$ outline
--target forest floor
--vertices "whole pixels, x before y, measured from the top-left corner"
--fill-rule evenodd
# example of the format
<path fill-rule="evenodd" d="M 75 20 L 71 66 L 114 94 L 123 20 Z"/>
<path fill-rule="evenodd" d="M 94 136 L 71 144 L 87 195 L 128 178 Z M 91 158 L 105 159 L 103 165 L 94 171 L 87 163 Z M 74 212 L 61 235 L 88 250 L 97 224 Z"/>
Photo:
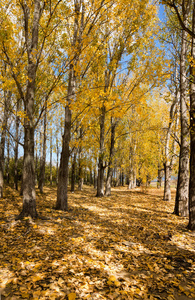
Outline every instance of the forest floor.
<path fill-rule="evenodd" d="M 10 188 L 6 188 L 4 198 L 0 200 L 0 295 L 0 299 L 31 299 L 35 300 L 42 299 L 87 299 L 91 300 L 106 299 L 151 299 L 182 300 L 195 299 L 195 233 L 187 230 L 187 220 L 172 214 L 174 206 L 174 190 L 171 203 L 162 201 L 163 190 L 152 188 L 144 191 L 138 188 L 130 191 L 125 187 L 113 188 L 112 196 L 103 198 L 96 198 L 94 188 L 85 186 L 82 192 L 69 193 L 69 212 L 61 212 L 53 209 L 56 199 L 56 188 L 45 187 L 44 194 L 37 193 L 37 208 L 41 215 L 50 218 L 46 220 L 34 220 L 27 218 L 21 221 L 15 221 L 15 216 L 20 212 L 22 205 L 22 199 L 17 192 Z"/>

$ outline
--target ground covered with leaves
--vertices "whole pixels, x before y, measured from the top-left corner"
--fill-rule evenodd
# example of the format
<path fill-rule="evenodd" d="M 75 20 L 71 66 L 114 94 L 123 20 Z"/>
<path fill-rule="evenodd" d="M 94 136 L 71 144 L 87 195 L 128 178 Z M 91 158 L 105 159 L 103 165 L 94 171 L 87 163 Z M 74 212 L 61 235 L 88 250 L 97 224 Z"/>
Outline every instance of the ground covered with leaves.
<path fill-rule="evenodd" d="M 173 215 L 174 200 L 170 203 L 162 202 L 162 191 L 152 188 L 145 191 L 137 189 L 130 191 L 125 187 L 113 189 L 112 197 L 96 198 L 94 189 L 86 186 L 83 191 L 69 194 L 69 212 L 61 212 L 53 209 L 56 199 L 56 189 L 45 188 L 43 196 L 37 193 L 37 207 L 40 214 L 50 219 L 34 221 L 28 217 L 21 221 L 15 221 L 14 217 L 21 211 L 22 199 L 17 192 L 7 187 L 4 199 L 0 200 L 0 235 L 1 239 L 0 256 L 1 265 L 0 274 L 1 294 L 3 299 L 66 299 L 70 300 L 79 299 L 151 299 L 184 300 L 195 299 L 195 233 L 186 230 L 187 220 Z"/>

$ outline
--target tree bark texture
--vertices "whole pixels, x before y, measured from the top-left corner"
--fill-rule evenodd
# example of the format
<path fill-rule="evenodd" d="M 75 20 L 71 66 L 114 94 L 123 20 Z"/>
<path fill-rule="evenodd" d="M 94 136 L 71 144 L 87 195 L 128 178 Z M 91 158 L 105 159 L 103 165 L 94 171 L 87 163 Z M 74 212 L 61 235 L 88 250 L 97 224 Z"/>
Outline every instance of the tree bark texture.
<path fill-rule="evenodd" d="M 83 131 L 82 127 L 80 127 L 79 132 L 79 139 L 78 156 L 78 190 L 80 190 L 80 192 L 83 188 L 84 175 L 83 171 L 83 167 L 82 152 L 82 143 L 83 135 Z"/>
<path fill-rule="evenodd" d="M 50 178 L 49 176 L 50 182 L 51 187 L 52 185 L 52 159 L 53 149 L 53 145 L 52 140 L 53 136 L 52 132 L 52 128 L 51 127 L 50 138 Z M 58 147 L 56 150 L 58 151 Z"/>
<path fill-rule="evenodd" d="M 7 153 L 6 168 L 6 179 L 8 185 L 10 181 L 10 169 L 9 171 L 10 163 L 10 137 L 8 134 L 6 138 L 7 142 Z"/>
<path fill-rule="evenodd" d="M 111 194 L 111 187 L 113 171 L 113 158 L 114 154 L 115 138 L 115 132 L 117 123 L 114 121 L 112 117 L 111 118 L 111 134 L 110 151 L 108 166 L 108 169 L 106 183 L 105 194 L 106 196 L 110 196 Z"/>
<path fill-rule="evenodd" d="M 72 163 L 71 178 L 71 192 L 74 192 L 75 190 L 75 186 L 76 170 L 76 151 L 75 149 L 73 156 Z"/>
<path fill-rule="evenodd" d="M 60 162 L 58 178 L 57 196 L 56 209 L 66 211 L 68 210 L 68 194 L 67 196 L 68 190 L 68 167 L 70 152 L 70 147 L 69 147 L 71 135 L 71 121 L 72 113 L 68 105 L 66 105 L 65 110 L 65 117 L 64 132 L 62 144 L 62 149 Z M 68 95 L 68 99 L 67 99 L 69 104 L 71 103 L 71 98 L 72 98 L 75 91 L 75 79 L 73 65 L 70 66 L 69 77 Z"/>
<path fill-rule="evenodd" d="M 44 112 L 43 127 L 43 134 L 42 151 L 40 163 L 40 168 L 39 181 L 39 185 L 38 187 L 41 193 L 43 193 L 43 188 L 45 184 L 45 171 L 46 153 L 46 145 L 47 123 L 47 110 L 46 107 Z"/>
<path fill-rule="evenodd" d="M 18 115 L 16 115 L 15 132 L 16 130 L 15 137 L 15 141 L 14 158 L 14 187 L 18 192 L 18 148 L 19 142 L 18 144 L 19 140 L 19 119 Z M 20 111 L 19 110 L 19 99 L 17 99 L 17 108 L 16 112 Z"/>
<path fill-rule="evenodd" d="M 9 105 L 11 98 L 11 92 L 4 91 L 4 107 L 3 116 L 1 133 L 0 152 L 0 198 L 4 197 L 3 196 L 4 177 L 4 162 L 5 156 L 4 158 L 5 146 L 6 132 L 8 119 L 9 115 Z"/>
<path fill-rule="evenodd" d="M 189 193 L 189 221 L 188 228 L 191 230 L 195 230 L 195 68 L 193 64 L 191 64 L 190 71 L 190 76 L 191 74 L 190 81 L 190 174 Z M 192 38 L 191 55 L 194 60 L 195 60 L 195 38 Z M 193 14 L 192 29 L 195 34 L 195 3 L 194 1 L 193 8 Z"/>
<path fill-rule="evenodd" d="M 175 214 L 180 215 L 184 217 L 188 215 L 188 208 L 189 186 L 189 120 L 187 102 L 187 87 L 188 89 L 187 80 L 186 60 L 187 54 L 187 34 L 183 29 L 182 36 L 181 52 L 180 59 L 180 112 L 181 134 L 180 154 L 179 159 L 179 167 L 177 187 L 176 197 Z M 187 12 L 184 15 L 184 22 L 187 23 Z"/>
<path fill-rule="evenodd" d="M 27 49 L 28 65 L 27 74 L 28 82 L 27 80 L 26 95 L 23 97 L 25 112 L 27 116 L 24 121 L 24 153 L 23 176 L 23 207 L 21 212 L 17 218 L 18 219 L 25 217 L 30 215 L 33 218 L 37 218 L 38 214 L 36 208 L 35 176 L 34 161 L 34 125 L 33 121 L 34 117 L 35 93 L 36 84 L 35 82 L 36 78 L 36 74 L 38 65 L 34 58 L 34 54 L 37 50 L 38 46 L 39 26 L 39 23 L 41 15 L 41 11 L 40 0 L 34 0 L 34 10 L 31 31 L 32 38 L 30 40 L 29 36 L 30 34 L 28 21 L 29 23 L 30 14 L 28 6 L 24 2 L 23 10 L 24 14 L 25 32 L 25 40 Z"/>
<path fill-rule="evenodd" d="M 99 149 L 98 168 L 97 187 L 97 192 L 96 197 L 103 197 L 104 195 L 104 168 L 105 170 L 104 161 L 104 147 L 105 129 L 105 116 L 106 112 L 104 104 L 101 108 L 100 123 L 100 136 Z"/>

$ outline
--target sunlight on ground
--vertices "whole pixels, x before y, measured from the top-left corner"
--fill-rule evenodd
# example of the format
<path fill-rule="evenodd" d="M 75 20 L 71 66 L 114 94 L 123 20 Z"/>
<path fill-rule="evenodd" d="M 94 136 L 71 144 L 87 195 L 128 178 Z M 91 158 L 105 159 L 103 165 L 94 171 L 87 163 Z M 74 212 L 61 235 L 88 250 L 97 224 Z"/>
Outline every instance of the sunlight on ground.
<path fill-rule="evenodd" d="M 144 193 L 137 189 L 129 191 L 125 188 L 113 189 L 112 197 L 96 198 L 94 189 L 85 186 L 84 191 L 69 194 L 69 212 L 57 211 L 53 209 L 56 199 L 56 190 L 46 187 L 43 194 L 37 194 L 38 210 L 51 219 L 33 221 L 28 218 L 22 221 L 14 221 L 14 216 L 18 214 L 21 206 L 21 198 L 9 188 L 7 196 L 1 203 L 1 226 L 2 246 L 0 256 L 2 263 L 1 275 L 2 300 L 19 300 L 23 299 L 44 300 L 57 300 L 70 298 L 95 300 L 106 299 L 174 300 L 186 300 L 195 299 L 195 272 L 194 268 L 195 260 L 194 252 L 195 238 L 194 234 L 186 230 L 187 220 L 173 215 L 174 200 L 169 203 L 162 202 L 162 190 L 150 189 Z M 9 212 L 9 220 L 4 213 L 7 208 Z"/>

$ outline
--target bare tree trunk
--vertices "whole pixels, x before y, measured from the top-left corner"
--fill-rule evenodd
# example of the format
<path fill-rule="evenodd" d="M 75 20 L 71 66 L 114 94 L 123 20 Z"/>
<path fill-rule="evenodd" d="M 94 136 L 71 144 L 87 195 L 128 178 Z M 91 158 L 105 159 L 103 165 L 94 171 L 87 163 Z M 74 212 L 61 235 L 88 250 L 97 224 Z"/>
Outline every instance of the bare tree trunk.
<path fill-rule="evenodd" d="M 176 198 L 175 202 L 176 204 L 174 213 L 178 215 L 184 216 L 188 216 L 188 207 L 189 185 L 189 126 L 188 122 L 189 116 L 188 118 L 187 95 L 187 73 L 186 68 L 187 46 L 187 34 L 183 29 L 182 34 L 182 42 L 181 46 L 180 65 L 180 111 L 181 133 L 181 143 L 180 147 L 179 168 L 177 186 Z M 186 8 L 186 11 L 183 16 L 184 22 L 187 25 L 187 18 L 188 14 L 187 12 L 188 8 Z"/>
<path fill-rule="evenodd" d="M 19 140 L 19 115 L 18 117 L 17 113 L 19 110 L 19 101 L 21 100 L 17 99 L 17 104 L 16 115 L 15 132 L 16 130 L 15 137 L 15 146 L 14 153 L 15 151 L 14 155 L 15 153 L 14 162 L 14 187 L 18 192 L 18 148 L 19 142 L 18 144 Z"/>
<path fill-rule="evenodd" d="M 76 150 L 75 150 L 73 155 L 72 164 L 71 180 L 71 192 L 74 192 L 75 190 L 75 178 L 76 164 Z"/>
<path fill-rule="evenodd" d="M 35 176 L 34 163 L 34 125 L 33 121 L 34 117 L 34 104 L 36 83 L 35 82 L 36 78 L 37 64 L 34 58 L 34 54 L 37 50 L 38 46 L 39 24 L 40 19 L 42 11 L 40 4 L 41 0 L 34 0 L 34 7 L 32 27 L 32 40 L 29 39 L 29 32 L 28 21 L 30 16 L 30 12 L 28 7 L 25 2 L 23 8 L 25 27 L 25 38 L 27 50 L 28 58 L 28 65 L 27 76 L 28 80 L 26 90 L 26 96 L 22 95 L 21 87 L 17 88 L 23 97 L 25 111 L 28 118 L 25 118 L 24 125 L 24 153 L 23 176 L 23 206 L 22 210 L 20 214 L 16 219 L 20 219 L 29 215 L 33 218 L 37 218 L 38 214 L 36 208 Z"/>
<path fill-rule="evenodd" d="M 78 156 L 78 190 L 80 190 L 80 192 L 83 188 L 83 184 L 84 178 L 83 169 L 82 152 L 82 146 L 83 134 L 83 130 L 82 125 L 79 130 L 79 139 Z"/>
<path fill-rule="evenodd" d="M 172 129 L 177 113 L 178 94 L 176 89 L 175 97 L 170 109 L 170 114 L 169 123 L 167 131 L 165 147 L 165 153 L 164 172 L 165 177 L 164 188 L 164 201 L 170 201 L 171 199 L 171 191 L 170 187 L 171 183 L 171 174 L 173 161 L 175 144 L 175 139 L 173 142 L 171 148 L 170 141 Z"/>
<path fill-rule="evenodd" d="M 67 200 L 68 200 L 67 194 L 68 190 L 68 161 L 69 163 L 70 150 L 69 146 L 71 135 L 71 121 L 72 113 L 69 107 L 71 100 L 75 92 L 75 78 L 73 66 L 72 64 L 70 67 L 69 75 L 68 96 L 67 95 L 68 104 L 65 108 L 65 119 L 64 132 L 62 145 L 62 149 L 60 163 L 58 178 L 57 196 L 56 209 L 66 211 L 68 210 L 68 204 Z"/>
<path fill-rule="evenodd" d="M 170 201 L 171 199 L 170 181 L 170 175 L 171 177 L 170 173 L 171 169 L 170 171 L 170 165 L 167 163 L 165 163 L 164 166 L 165 181 L 164 182 L 164 196 L 163 200 L 166 201 Z"/>
<path fill-rule="evenodd" d="M 117 123 L 113 121 L 113 119 L 111 116 L 111 137 L 110 152 L 108 166 L 107 178 L 106 183 L 105 195 L 108 196 L 112 195 L 111 194 L 111 186 L 113 170 L 113 165 L 112 167 L 113 161 L 114 152 L 115 140 L 115 131 Z"/>
<path fill-rule="evenodd" d="M 43 138 L 42 149 L 42 153 L 40 161 L 40 168 L 39 181 L 39 185 L 38 187 L 41 193 L 43 193 L 43 188 L 45 184 L 45 170 L 46 154 L 46 141 L 47 119 L 47 111 L 46 107 L 45 107 L 43 123 Z"/>
<path fill-rule="evenodd" d="M 97 189 L 97 178 L 96 165 L 94 168 L 94 189 Z"/>
<path fill-rule="evenodd" d="M 56 184 L 58 184 L 59 169 L 59 151 L 58 138 L 56 140 L 56 145 L 57 157 L 56 172 Z"/>
<path fill-rule="evenodd" d="M 160 166 L 160 164 L 158 164 L 158 175 L 157 184 L 157 188 L 160 188 L 162 185 L 162 179 L 163 175 L 161 174 L 163 174 L 163 170 Z"/>
<path fill-rule="evenodd" d="M 10 165 L 10 138 L 8 134 L 6 139 L 7 141 L 7 154 L 6 169 L 6 179 L 8 185 L 10 181 L 10 179 L 9 167 Z"/>
<path fill-rule="evenodd" d="M 169 146 L 171 130 L 171 124 L 170 122 L 169 127 L 167 133 L 165 149 L 165 154 L 164 171 L 165 178 L 164 181 L 164 196 L 163 200 L 166 201 L 170 201 L 171 199 L 170 181 L 171 175 L 170 161 L 169 154 L 169 150 L 170 152 Z"/>
<path fill-rule="evenodd" d="M 100 145 L 99 152 L 98 165 L 98 169 L 97 186 L 97 192 L 96 197 L 103 197 L 104 195 L 104 168 L 105 170 L 104 161 L 104 144 L 105 126 L 105 106 L 103 105 L 101 109 L 100 122 Z"/>
<path fill-rule="evenodd" d="M 83 178 L 84 180 L 83 175 L 83 171 L 82 156 L 82 148 L 83 147 L 79 146 L 79 151 L 78 149 L 79 153 L 78 151 L 79 159 L 78 174 L 78 190 L 80 190 L 81 191 L 83 187 Z"/>
<path fill-rule="evenodd" d="M 53 135 L 52 129 L 51 127 L 50 138 L 50 184 L 52 187 L 52 161 L 53 147 L 52 141 Z M 56 144 L 57 151 L 58 152 L 58 147 Z M 58 157 L 58 153 L 57 154 L 57 159 Z"/>
<path fill-rule="evenodd" d="M 190 79 L 191 84 L 190 85 L 190 148 L 190 175 L 189 194 L 189 219 L 188 228 L 191 230 L 195 230 L 195 69 L 194 65 L 192 62 L 190 69 L 191 78 Z M 194 63 L 195 57 L 195 39 L 193 38 L 192 37 L 191 55 L 193 59 Z M 193 12 L 192 29 L 195 34 L 195 1 L 193 4 Z"/>
<path fill-rule="evenodd" d="M 4 108 L 2 124 L 1 134 L 0 151 L 0 198 L 4 197 L 3 196 L 4 177 L 4 162 L 5 156 L 4 158 L 5 145 L 6 133 L 8 117 L 9 113 L 8 108 L 9 110 L 9 105 L 11 98 L 11 92 L 7 91 L 9 92 L 4 91 Z"/>
<path fill-rule="evenodd" d="M 116 187 L 120 185 L 120 173 L 117 167 L 116 168 Z"/>
<path fill-rule="evenodd" d="M 35 186 L 37 184 L 38 180 L 38 152 L 37 154 L 38 151 L 37 146 L 37 142 L 35 139 Z"/>
<path fill-rule="evenodd" d="M 69 178 L 68 173 L 68 166 L 70 151 L 69 145 L 71 137 L 71 125 L 72 113 L 70 107 L 71 102 L 72 104 L 72 99 L 75 98 L 76 82 L 76 74 L 74 68 L 76 66 L 82 46 L 82 35 L 84 28 L 84 19 L 85 9 L 84 5 L 82 1 L 74 0 L 74 8 L 75 12 L 74 19 L 74 29 L 72 41 L 72 45 L 71 45 L 73 49 L 76 47 L 74 55 L 74 59 L 70 65 L 69 72 L 68 85 L 67 100 L 68 104 L 65 108 L 65 117 L 64 132 L 62 144 L 62 150 L 61 155 L 59 172 L 58 179 L 57 196 L 56 209 L 63 210 L 68 210 L 68 204 L 67 200 L 68 200 L 67 194 L 68 190 L 68 182 Z M 80 20 L 80 28 L 79 25 L 79 18 Z M 82 12 L 80 10 L 82 6 Z"/>

